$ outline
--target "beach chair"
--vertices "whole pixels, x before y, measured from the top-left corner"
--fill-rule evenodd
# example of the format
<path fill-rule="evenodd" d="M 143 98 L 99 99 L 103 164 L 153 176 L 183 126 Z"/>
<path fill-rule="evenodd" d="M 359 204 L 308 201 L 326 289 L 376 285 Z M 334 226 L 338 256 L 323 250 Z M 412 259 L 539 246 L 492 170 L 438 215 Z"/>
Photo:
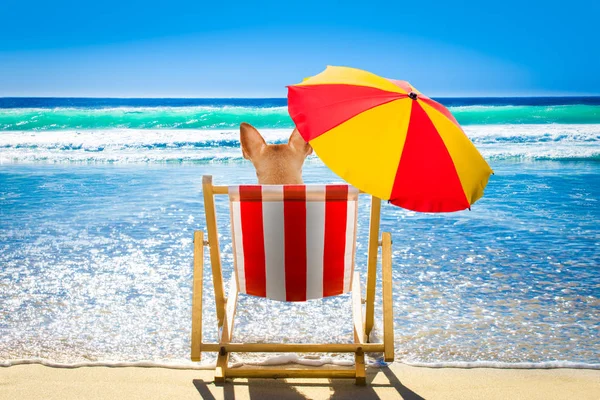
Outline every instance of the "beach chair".
<path fill-rule="evenodd" d="M 211 176 L 203 176 L 203 191 L 208 241 L 202 231 L 194 232 L 194 262 L 191 352 L 191 361 L 200 361 L 202 352 L 218 352 L 215 371 L 215 383 L 221 383 L 227 378 L 354 378 L 359 385 L 365 385 L 365 352 L 383 352 L 385 361 L 394 361 L 392 298 L 391 235 L 385 232 L 379 240 L 379 229 L 381 200 L 373 197 L 371 201 L 366 292 L 363 299 L 358 273 L 354 271 L 354 262 L 359 191 L 348 185 L 259 185 L 214 186 Z M 240 293 L 282 301 L 305 301 L 351 292 L 354 343 L 236 343 L 232 341 L 237 300 Z M 303 368 L 286 366 L 277 368 L 253 367 L 228 368 L 229 355 L 234 352 L 354 353 L 355 368 Z M 229 195 L 233 251 L 235 272 L 229 282 L 227 296 L 224 291 L 214 195 Z M 217 344 L 202 342 L 202 312 L 203 258 L 205 246 L 209 247 L 219 335 Z M 377 255 L 379 246 L 382 251 L 383 343 L 369 343 L 368 339 L 374 324 L 374 312 L 377 270 Z"/>

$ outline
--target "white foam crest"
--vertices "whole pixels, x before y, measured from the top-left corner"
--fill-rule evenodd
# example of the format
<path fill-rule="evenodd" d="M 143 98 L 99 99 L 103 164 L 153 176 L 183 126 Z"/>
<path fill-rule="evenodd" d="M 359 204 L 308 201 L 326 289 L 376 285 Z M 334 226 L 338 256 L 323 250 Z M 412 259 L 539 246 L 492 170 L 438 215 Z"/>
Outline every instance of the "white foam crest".
<path fill-rule="evenodd" d="M 234 129 L 108 129 L 103 130 L 21 131 L 10 131 L 0 132 L 0 163 L 23 162 L 99 162 L 122 163 L 159 162 L 215 162 L 242 161 L 242 156 L 239 147 L 239 131 Z M 600 157 L 600 124 L 580 125 L 550 124 L 534 125 L 472 125 L 464 128 L 466 134 L 472 140 L 484 157 L 491 159 L 518 158 L 525 159 L 587 159 Z M 260 131 L 268 142 L 286 142 L 290 134 L 290 129 L 266 129 Z"/>
<path fill-rule="evenodd" d="M 8 367 L 20 365 L 42 365 L 48 367 L 70 369 L 88 367 L 101 367 L 124 368 L 130 367 L 147 368 L 159 368 L 183 370 L 211 370 L 215 368 L 215 363 L 200 364 L 189 362 L 160 362 L 148 361 L 126 362 L 86 362 L 64 363 L 54 362 L 50 360 L 35 358 L 0 361 L 0 367 Z M 414 367 L 431 368 L 451 368 L 468 369 L 479 368 L 502 369 L 579 369 L 600 370 L 600 364 L 563 361 L 537 362 L 523 362 L 513 363 L 489 361 L 461 362 L 414 362 L 402 361 L 396 363 Z M 338 360 L 328 357 L 313 359 L 299 357 L 296 353 L 266 358 L 260 361 L 231 363 L 230 368 L 237 368 L 245 365 L 260 366 L 275 366 L 291 364 L 316 367 L 328 365 L 345 366 L 353 366 L 354 362 L 347 360 Z M 378 362 L 369 362 L 369 367 L 382 367 L 388 364 Z"/>
<path fill-rule="evenodd" d="M 600 124 L 505 124 L 503 125 L 474 125 L 464 126 L 463 128 L 468 137 L 477 144 L 478 143 L 500 142 L 504 143 L 509 142 L 519 143 L 526 142 L 557 142 L 561 141 L 574 142 L 600 142 Z"/>
<path fill-rule="evenodd" d="M 20 359 L 0 361 L 0 367 L 8 367 L 20 365 L 41 365 L 49 367 L 69 369 L 87 367 L 131 367 L 156 368 L 198 370 L 207 370 L 214 369 L 216 365 L 215 362 L 199 364 L 192 362 L 172 362 L 138 361 L 131 362 L 121 361 L 96 361 L 65 363 L 57 362 L 51 360 L 39 358 L 32 358 L 28 359 Z M 329 365 L 344 366 L 353 366 L 354 362 L 349 360 L 337 359 L 330 357 L 323 357 L 311 358 L 301 357 L 296 354 L 283 354 L 281 355 L 263 358 L 255 361 L 236 362 L 230 363 L 230 368 L 237 368 L 245 365 L 254 366 L 277 366 L 291 364 L 316 367 Z M 373 366 L 379 366 L 382 364 L 372 363 Z"/>
<path fill-rule="evenodd" d="M 229 140 L 239 141 L 239 130 L 222 130 L 216 129 L 208 130 L 186 129 L 108 129 L 106 130 L 69 130 L 47 131 L 10 131 L 0 132 L 0 148 L 9 146 L 13 147 L 18 146 L 22 147 L 33 146 L 52 148 L 68 147 L 81 147 L 85 149 L 96 149 L 102 147 L 140 147 L 159 144 L 174 145 L 178 143 L 205 143 Z M 291 129 L 265 129 L 260 132 L 267 141 L 277 141 L 287 139 L 291 133 Z"/>
<path fill-rule="evenodd" d="M 592 363 L 586 363 L 563 361 L 535 362 L 518 362 L 514 363 L 490 361 L 460 362 L 414 362 L 402 361 L 401 363 L 409 366 L 431 368 L 460 368 L 464 369 L 479 368 L 508 369 L 585 369 L 600 370 L 600 364 Z"/>
<path fill-rule="evenodd" d="M 326 365 L 349 366 L 353 366 L 355 362 L 348 360 L 335 359 L 330 357 L 310 358 L 303 358 L 294 353 L 290 354 L 284 354 L 277 356 L 268 357 L 259 361 L 250 361 L 239 363 L 243 365 L 272 366 L 280 365 L 293 364 L 308 366 L 322 366 Z"/>
<path fill-rule="evenodd" d="M 103 130 L 27 131 L 18 131 L 0 132 L 0 163 L 21 162 L 110 162 L 125 163 L 148 162 L 198 162 L 207 161 L 218 162 L 243 159 L 239 146 L 239 130 L 182 130 L 126 129 Z M 260 132 L 268 142 L 286 142 L 290 134 L 290 129 L 265 129 Z"/>
<path fill-rule="evenodd" d="M 0 367 L 8 367 L 20 365 L 41 365 L 49 367 L 70 369 L 86 367 L 131 367 L 154 368 L 179 369 L 200 370 L 209 370 L 215 368 L 215 363 L 201 364 L 196 364 L 191 362 L 187 363 L 143 361 L 129 362 L 113 362 L 107 361 L 99 362 L 83 362 L 65 363 L 55 362 L 50 360 L 37 358 L 32 358 L 30 359 L 20 359 L 0 361 Z"/>
<path fill-rule="evenodd" d="M 463 128 L 468 137 L 473 141 L 484 157 L 491 159 L 504 159 L 508 158 L 531 159 L 587 159 L 600 157 L 600 125 L 594 124 L 589 125 L 581 124 L 577 125 L 557 124 L 540 124 L 538 125 L 481 125 L 467 126 Z"/>

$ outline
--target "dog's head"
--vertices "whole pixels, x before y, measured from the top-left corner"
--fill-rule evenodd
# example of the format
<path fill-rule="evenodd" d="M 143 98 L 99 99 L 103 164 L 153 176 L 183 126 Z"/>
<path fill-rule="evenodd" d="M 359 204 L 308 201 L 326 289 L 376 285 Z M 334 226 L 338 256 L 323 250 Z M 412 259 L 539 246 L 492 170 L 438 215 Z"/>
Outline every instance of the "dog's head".
<path fill-rule="evenodd" d="M 240 126 L 240 136 L 241 146 L 244 158 L 250 160 L 255 168 L 259 184 L 302 184 L 302 168 L 305 158 L 312 153 L 312 147 L 304 141 L 296 128 L 292 133 L 287 144 L 267 144 L 259 132 L 251 125 L 243 122 Z"/>

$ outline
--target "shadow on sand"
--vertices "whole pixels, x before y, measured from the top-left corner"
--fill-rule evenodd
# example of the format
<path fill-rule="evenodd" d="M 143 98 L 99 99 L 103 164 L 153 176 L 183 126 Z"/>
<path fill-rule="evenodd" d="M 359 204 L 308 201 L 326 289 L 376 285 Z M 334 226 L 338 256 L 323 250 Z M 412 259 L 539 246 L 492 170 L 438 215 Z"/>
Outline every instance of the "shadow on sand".
<path fill-rule="evenodd" d="M 254 399 L 278 399 L 282 400 L 293 399 L 319 398 L 342 399 L 366 399 L 401 398 L 405 400 L 423 400 L 424 398 L 405 386 L 401 382 L 390 368 L 379 368 L 368 372 L 366 386 L 356 386 L 353 379 L 268 379 L 228 380 L 224 385 L 215 385 L 212 381 L 206 382 L 200 379 L 193 380 L 194 385 L 198 391 L 202 399 L 236 399 L 243 399 L 247 398 Z"/>

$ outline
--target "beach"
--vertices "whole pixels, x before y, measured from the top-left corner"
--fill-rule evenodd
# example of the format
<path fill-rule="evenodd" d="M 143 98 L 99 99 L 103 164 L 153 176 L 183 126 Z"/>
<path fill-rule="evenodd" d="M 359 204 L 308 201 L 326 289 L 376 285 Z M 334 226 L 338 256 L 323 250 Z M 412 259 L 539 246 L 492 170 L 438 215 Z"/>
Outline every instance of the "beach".
<path fill-rule="evenodd" d="M 392 233 L 395 342 L 396 362 L 388 369 L 370 368 L 373 387 L 356 389 L 352 382 L 318 380 L 292 385 L 279 381 L 245 381 L 218 390 L 212 384 L 212 371 L 185 369 L 209 367 L 215 354 L 206 354 L 199 365 L 189 361 L 191 321 L 192 238 L 195 230 L 205 230 L 201 175 L 212 175 L 215 185 L 256 182 L 253 166 L 241 157 L 238 126 L 242 120 L 254 124 L 270 143 L 285 143 L 293 127 L 283 99 L 0 99 L 0 389 L 0 398 L 137 398 L 238 397 L 299 396 L 318 398 L 364 391 L 364 397 L 407 398 L 598 398 L 600 378 L 600 292 L 600 98 L 444 99 L 494 171 L 483 197 L 470 210 L 446 214 L 417 213 L 383 204 L 380 230 Z M 350 297 L 346 296 L 289 304 L 241 296 L 236 319 L 235 341 L 351 342 Z M 225 280 L 233 273 L 227 199 L 217 198 L 217 214 Z M 356 269 L 365 278 L 368 201 L 359 202 Z M 205 340 L 216 341 L 216 318 L 209 268 L 205 270 L 204 316 Z M 313 154 L 303 168 L 306 183 L 340 182 Z M 265 356 L 233 355 L 233 363 L 260 363 Z M 107 367 L 121 363 L 141 363 L 155 368 Z M 40 360 L 55 367 L 21 364 Z M 375 316 L 378 327 L 382 310 L 378 302 Z M 181 369 L 158 368 L 168 363 Z M 69 368 L 82 363 L 93 367 Z"/>
<path fill-rule="evenodd" d="M 383 399 L 403 399 L 407 400 L 426 399 L 464 400 L 471 399 L 536 399 L 545 400 L 560 399 L 597 400 L 600 392 L 600 371 L 563 369 L 547 370 L 531 369 L 527 370 L 491 369 L 419 368 L 394 363 L 389 369 L 368 369 L 368 386 L 362 387 L 355 386 L 352 380 L 303 379 L 285 380 L 239 379 L 221 386 L 213 385 L 211 371 L 187 371 L 158 368 L 116 368 L 94 367 L 71 369 L 50 368 L 39 365 L 24 365 L 0 369 L 0 400 L 27 399 L 58 399 L 62 400 L 79 399 L 199 399 L 293 399 L 308 398 L 315 399 L 338 398 Z"/>

